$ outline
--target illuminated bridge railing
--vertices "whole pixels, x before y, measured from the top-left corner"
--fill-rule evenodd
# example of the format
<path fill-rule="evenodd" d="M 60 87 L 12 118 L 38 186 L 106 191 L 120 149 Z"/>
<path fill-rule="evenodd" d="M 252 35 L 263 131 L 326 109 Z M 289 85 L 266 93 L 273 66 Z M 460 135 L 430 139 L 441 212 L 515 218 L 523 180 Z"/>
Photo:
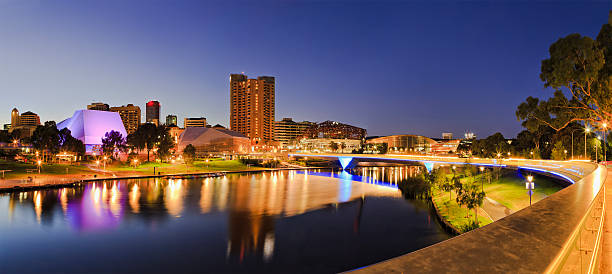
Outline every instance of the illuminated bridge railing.
<path fill-rule="evenodd" d="M 357 160 L 364 159 L 382 161 L 395 161 L 399 160 L 459 164 L 493 165 L 528 169 L 566 179 L 571 185 L 531 206 L 483 227 L 428 247 L 366 267 L 355 270 L 354 272 L 393 273 L 467 273 L 471 272 L 494 273 L 597 273 L 604 217 L 606 168 L 592 163 L 580 162 L 532 161 L 518 159 L 495 161 L 484 159 L 476 159 L 469 163 L 457 158 L 447 159 L 437 159 L 433 157 L 404 157 L 384 155 L 377 157 L 357 155 L 349 155 Z M 323 157 L 334 157 L 334 155 L 324 155 Z M 318 157 L 318 155 L 310 155 L 306 157 Z M 296 154 L 292 156 L 306 156 Z"/>
<path fill-rule="evenodd" d="M 605 204 L 605 185 L 602 181 L 601 187 L 587 211 L 570 237 L 559 255 L 556 259 L 549 267 L 547 272 L 560 273 L 594 273 L 598 272 L 597 268 L 599 264 L 601 242 L 604 222 Z"/>

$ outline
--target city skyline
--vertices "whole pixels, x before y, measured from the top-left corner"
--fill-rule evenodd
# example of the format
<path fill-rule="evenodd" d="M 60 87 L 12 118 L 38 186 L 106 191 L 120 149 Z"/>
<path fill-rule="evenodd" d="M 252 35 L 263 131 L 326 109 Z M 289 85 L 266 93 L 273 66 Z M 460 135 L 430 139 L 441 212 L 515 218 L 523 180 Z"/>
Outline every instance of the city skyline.
<path fill-rule="evenodd" d="M 458 136 L 469 130 L 484 137 L 498 131 L 512 138 L 522 129 L 514 114 L 517 105 L 530 95 L 548 96 L 538 76 L 541 59 L 547 58 L 549 45 L 561 37 L 576 32 L 594 36 L 606 19 L 609 4 L 604 2 L 513 5 L 502 3 L 462 3 L 446 2 L 436 5 L 403 2 L 369 3 L 355 7 L 343 2 L 323 3 L 298 3 L 264 2 L 256 5 L 247 3 L 180 3 L 171 7 L 159 4 L 107 2 L 82 5 L 76 2 L 67 1 L 57 5 L 42 3 L 0 2 L 1 34 L 7 42 L 0 46 L 0 55 L 8 65 L 0 69 L 6 80 L 0 83 L 5 99 L 0 104 L 7 114 L 0 117 L 2 124 L 10 122 L 9 112 L 14 107 L 39 114 L 43 121 L 52 120 L 59 122 L 90 103 L 100 101 L 116 107 L 132 103 L 141 107 L 150 100 L 160 101 L 164 105 L 159 117 L 171 114 L 187 117 L 206 116 L 209 121 L 229 126 L 229 74 L 270 75 L 277 79 L 276 120 L 291 116 L 297 121 L 317 121 L 334 120 L 368 129 L 369 135 L 414 134 L 437 137 L 443 132 L 451 132 Z M 256 23 L 250 9 L 268 19 Z M 230 8 L 234 15 L 223 18 L 217 14 Z M 48 102 L 63 100 L 64 107 L 58 109 Z M 307 10 L 312 18 L 293 20 Z M 241 43 L 243 35 L 257 43 Z M 563 20 L 571 16 L 578 16 L 580 20 Z M 23 101 L 23 94 L 35 95 Z M 36 74 L 37 82 L 27 79 Z"/>

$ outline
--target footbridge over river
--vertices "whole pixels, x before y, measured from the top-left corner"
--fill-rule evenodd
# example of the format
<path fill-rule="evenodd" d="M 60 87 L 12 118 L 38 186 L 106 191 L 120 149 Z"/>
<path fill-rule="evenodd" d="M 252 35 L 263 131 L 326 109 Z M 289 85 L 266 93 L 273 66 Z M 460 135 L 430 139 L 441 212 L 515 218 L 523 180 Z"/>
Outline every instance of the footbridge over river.
<path fill-rule="evenodd" d="M 436 164 L 464 165 L 469 164 L 524 169 L 563 179 L 572 185 L 531 206 L 483 227 L 428 247 L 366 267 L 355 270 L 356 272 L 393 273 L 459 273 L 476 272 L 491 273 L 495 272 L 530 273 L 552 272 L 587 273 L 597 272 L 601 257 L 601 241 L 603 232 L 605 205 L 605 182 L 607 170 L 604 166 L 582 161 L 555 161 L 512 159 L 488 159 L 427 156 L 354 154 L 315 154 L 293 153 L 289 157 L 308 157 L 336 159 L 343 168 L 349 168 L 361 161 L 394 162 L 410 162 L 423 165 L 429 170 Z"/>

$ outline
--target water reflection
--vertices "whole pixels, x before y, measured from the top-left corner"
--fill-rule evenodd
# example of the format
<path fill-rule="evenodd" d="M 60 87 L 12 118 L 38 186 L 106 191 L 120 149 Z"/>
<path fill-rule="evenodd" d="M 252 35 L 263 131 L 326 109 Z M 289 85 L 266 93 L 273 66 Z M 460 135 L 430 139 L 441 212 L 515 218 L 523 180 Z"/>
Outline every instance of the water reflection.
<path fill-rule="evenodd" d="M 248 264 L 255 262 L 272 263 L 276 257 L 287 255 L 275 253 L 278 243 L 286 242 L 292 231 L 278 228 L 279 223 L 286 226 L 286 221 L 309 212 L 324 214 L 309 221 L 308 226 L 317 229 L 321 224 L 330 222 L 317 223 L 317 220 L 336 220 L 331 222 L 344 222 L 340 216 L 333 217 L 324 209 L 334 208 L 336 212 L 345 208 L 351 212 L 347 220 L 354 236 L 340 235 L 339 239 L 343 237 L 357 237 L 362 231 L 364 210 L 369 206 L 366 197 L 387 197 L 398 198 L 402 196 L 397 187 L 397 182 L 418 172 L 418 167 L 361 168 L 351 172 L 289 171 L 246 174 L 235 174 L 214 178 L 158 179 L 123 180 L 92 183 L 73 188 L 55 189 L 0 195 L 0 201 L 8 199 L 8 207 L 4 208 L 0 205 L 0 211 L 8 211 L 6 223 L 27 222 L 27 214 L 14 214 L 15 211 L 33 211 L 36 223 L 44 226 L 81 232 L 93 231 L 107 233 L 122 233 L 136 221 L 155 232 L 161 223 L 175 224 L 174 220 L 185 220 L 192 226 L 200 225 L 204 228 L 219 217 L 225 218 L 225 247 L 222 251 L 226 266 Z M 434 229 L 437 241 L 446 237 L 437 226 L 425 229 Z M 351 244 L 344 240 L 332 245 Z M 211 244 L 198 247 L 204 249 L 213 248 Z M 318 231 L 318 235 L 337 232 Z M 312 239 L 298 239 L 306 244 Z M 210 260 L 210 264 L 220 264 L 217 260 Z M 334 272 L 347 269 L 334 268 Z M 206 237 L 206 232 L 202 231 L 201 237 Z M 0 219 L 0 231 L 4 221 Z M 215 242 L 217 238 L 207 240 Z"/>

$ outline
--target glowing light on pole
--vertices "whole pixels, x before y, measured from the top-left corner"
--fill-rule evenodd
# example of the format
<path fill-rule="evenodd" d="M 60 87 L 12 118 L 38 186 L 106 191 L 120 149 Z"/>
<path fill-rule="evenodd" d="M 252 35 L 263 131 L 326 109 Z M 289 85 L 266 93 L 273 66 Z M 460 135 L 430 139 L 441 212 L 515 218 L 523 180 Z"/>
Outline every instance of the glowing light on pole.
<path fill-rule="evenodd" d="M 484 192 L 484 181 L 482 177 L 481 180 L 481 191 Z M 480 166 L 479 168 L 481 173 L 481 177 L 483 176 L 484 166 Z"/>
<path fill-rule="evenodd" d="M 528 175 L 530 176 L 527 176 L 526 188 L 528 191 L 529 198 L 530 202 L 530 207 L 532 203 L 532 197 L 534 186 L 533 180 L 533 176 L 532 175 Z"/>
<path fill-rule="evenodd" d="M 596 164 L 598 161 L 598 144 L 601 140 L 601 136 L 597 136 L 598 141 L 595 143 L 596 157 Z"/>
<path fill-rule="evenodd" d="M 590 131 L 590 128 L 587 126 L 586 125 L 585 132 L 585 136 L 584 140 L 585 144 L 584 149 L 584 156 L 586 160 L 587 158 L 587 133 L 591 132 Z"/>
<path fill-rule="evenodd" d="M 606 140 L 607 132 L 607 123 L 604 122 L 603 124 L 604 132 L 604 141 L 603 146 L 604 158 L 604 162 L 608 161 L 607 160 L 606 146 L 607 146 Z"/>

